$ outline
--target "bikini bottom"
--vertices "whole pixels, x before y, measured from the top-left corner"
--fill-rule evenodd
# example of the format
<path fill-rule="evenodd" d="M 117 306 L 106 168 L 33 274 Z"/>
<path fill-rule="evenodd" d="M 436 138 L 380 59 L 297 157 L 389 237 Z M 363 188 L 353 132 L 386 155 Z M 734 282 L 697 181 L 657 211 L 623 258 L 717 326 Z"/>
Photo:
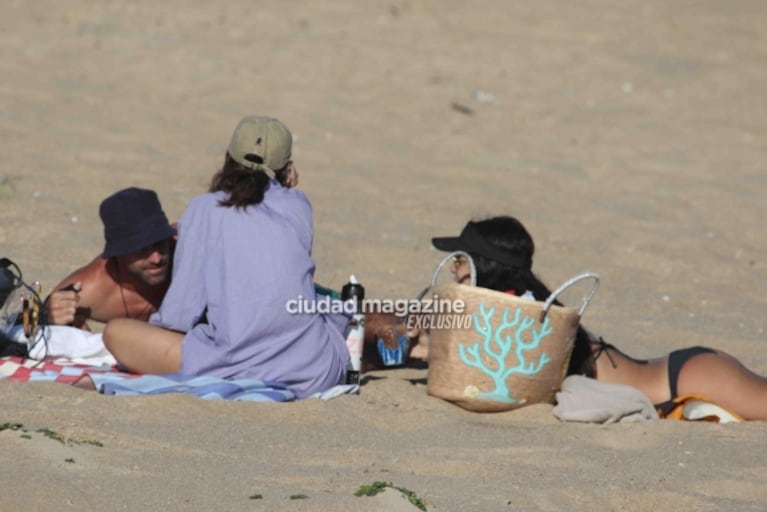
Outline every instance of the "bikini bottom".
<path fill-rule="evenodd" d="M 696 346 L 674 351 L 669 354 L 668 359 L 668 376 L 670 391 L 670 400 L 654 405 L 662 416 L 668 414 L 672 409 L 678 405 L 674 401 L 677 396 L 677 387 L 679 375 L 683 366 L 692 358 L 700 354 L 711 353 L 717 352 L 705 347 Z"/>

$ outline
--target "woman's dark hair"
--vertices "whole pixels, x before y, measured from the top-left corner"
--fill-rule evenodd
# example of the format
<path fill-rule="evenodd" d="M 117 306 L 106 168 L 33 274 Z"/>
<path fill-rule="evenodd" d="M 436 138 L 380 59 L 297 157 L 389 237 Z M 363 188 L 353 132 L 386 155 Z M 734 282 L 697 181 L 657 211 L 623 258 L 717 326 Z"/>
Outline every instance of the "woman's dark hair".
<path fill-rule="evenodd" d="M 516 218 L 508 216 L 499 216 L 476 222 L 475 227 L 487 242 L 509 254 L 520 257 L 524 261 L 530 262 L 529 266 L 519 267 L 507 265 L 469 251 L 477 269 L 477 286 L 505 292 L 512 289 L 517 296 L 529 291 L 539 300 L 545 300 L 551 293 L 547 286 L 532 272 L 532 264 L 535 248 L 533 240 L 526 228 Z M 592 377 L 596 376 L 591 353 L 590 336 L 586 330 L 579 325 L 567 374 L 582 374 Z"/>
<path fill-rule="evenodd" d="M 237 208 L 244 208 L 250 205 L 256 205 L 263 201 L 264 195 L 270 184 L 270 178 L 262 171 L 255 171 L 236 162 L 227 153 L 222 168 L 213 176 L 208 192 L 224 191 L 229 193 L 229 198 L 219 201 L 220 206 L 233 206 Z M 287 165 L 282 169 L 275 171 L 276 179 L 284 185 L 287 174 Z"/>

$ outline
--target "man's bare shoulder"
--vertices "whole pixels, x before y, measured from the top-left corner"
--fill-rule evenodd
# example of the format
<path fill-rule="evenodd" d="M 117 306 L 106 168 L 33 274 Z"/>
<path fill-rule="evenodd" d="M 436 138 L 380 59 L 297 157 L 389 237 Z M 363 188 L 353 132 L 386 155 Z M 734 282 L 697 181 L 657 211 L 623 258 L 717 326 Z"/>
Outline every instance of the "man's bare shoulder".
<path fill-rule="evenodd" d="M 115 280 L 111 277 L 107 269 L 108 260 L 98 256 L 89 263 L 75 270 L 62 280 L 58 285 L 54 287 L 54 290 L 58 290 L 75 283 L 80 282 L 82 288 L 98 289 L 115 284 Z"/>

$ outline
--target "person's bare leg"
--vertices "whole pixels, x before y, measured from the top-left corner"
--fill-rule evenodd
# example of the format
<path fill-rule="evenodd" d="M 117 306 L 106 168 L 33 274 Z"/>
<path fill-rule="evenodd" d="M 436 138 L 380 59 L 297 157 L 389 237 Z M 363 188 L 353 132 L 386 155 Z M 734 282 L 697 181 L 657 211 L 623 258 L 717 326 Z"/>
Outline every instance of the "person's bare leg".
<path fill-rule="evenodd" d="M 148 324 L 146 322 L 130 319 L 116 319 L 109 322 L 104 329 L 103 336 L 105 345 L 121 365 L 134 372 L 148 374 L 160 374 L 175 373 L 179 371 L 181 358 L 181 348 L 184 334 Z"/>
<path fill-rule="evenodd" d="M 695 393 L 708 397 L 716 403 L 732 411 L 749 420 L 767 420 L 767 378 L 757 375 L 748 369 L 734 357 L 722 352 L 698 354 L 687 361 L 680 371 L 677 387 L 677 392 L 681 395 L 689 393 Z"/>

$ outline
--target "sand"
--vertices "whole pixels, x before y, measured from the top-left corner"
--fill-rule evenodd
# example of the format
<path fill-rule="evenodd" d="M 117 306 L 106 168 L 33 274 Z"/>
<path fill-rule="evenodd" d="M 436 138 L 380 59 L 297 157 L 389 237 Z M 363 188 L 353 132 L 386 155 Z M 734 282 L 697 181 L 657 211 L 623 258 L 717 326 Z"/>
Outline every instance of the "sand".
<path fill-rule="evenodd" d="M 394 1 L 124 2 L 3 0 L 0 5 L 0 254 L 12 259 L 47 292 L 60 278 L 101 251 L 103 242 L 97 204 L 112 191 L 131 185 L 156 188 L 170 218 L 177 219 L 190 199 L 203 191 L 222 158 L 232 129 L 243 114 L 262 113 L 279 117 L 295 132 L 294 158 L 314 209 L 316 280 L 337 288 L 354 272 L 372 298 L 411 298 L 426 285 L 440 254 L 430 248 L 430 236 L 456 234 L 467 220 L 495 214 L 514 214 L 527 225 L 537 242 L 536 271 L 552 286 L 581 271 L 598 272 L 603 283 L 583 323 L 633 355 L 645 358 L 697 343 L 727 350 L 759 373 L 767 374 L 766 326 L 767 108 L 767 14 L 761 2 L 614 2 Z M 418 510 L 391 490 L 374 498 L 353 496 L 358 487 L 382 480 L 412 490 L 433 510 L 763 510 L 767 497 L 766 424 L 720 425 L 673 422 L 603 425 L 558 422 L 546 403 L 492 416 L 470 413 L 426 394 L 427 369 L 401 369 L 368 374 L 358 396 L 267 405 L 204 401 L 188 396 L 115 398 L 55 384 L 0 383 L 0 422 L 21 423 L 27 431 L 0 431 L 0 448 L 4 454 L 2 510 Z M 35 431 L 44 428 L 60 434 L 66 444 Z"/>

